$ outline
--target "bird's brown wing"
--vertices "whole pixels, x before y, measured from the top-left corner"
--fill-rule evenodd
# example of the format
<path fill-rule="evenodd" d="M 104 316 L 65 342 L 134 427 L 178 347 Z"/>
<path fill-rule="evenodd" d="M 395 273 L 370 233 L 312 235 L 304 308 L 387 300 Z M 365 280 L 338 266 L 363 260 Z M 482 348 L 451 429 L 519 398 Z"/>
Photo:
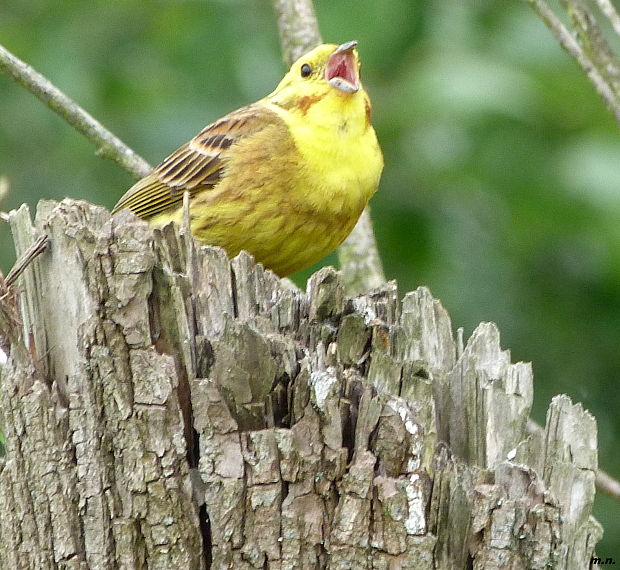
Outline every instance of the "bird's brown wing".
<path fill-rule="evenodd" d="M 119 201 L 113 209 L 113 214 L 127 207 L 138 216 L 146 219 L 180 205 L 185 191 L 190 191 L 190 195 L 215 186 L 220 179 L 231 147 L 241 139 L 264 128 L 278 119 L 273 111 L 259 105 L 251 105 L 237 110 L 208 125 L 193 138 L 170 155 L 148 175 L 136 183 Z"/>

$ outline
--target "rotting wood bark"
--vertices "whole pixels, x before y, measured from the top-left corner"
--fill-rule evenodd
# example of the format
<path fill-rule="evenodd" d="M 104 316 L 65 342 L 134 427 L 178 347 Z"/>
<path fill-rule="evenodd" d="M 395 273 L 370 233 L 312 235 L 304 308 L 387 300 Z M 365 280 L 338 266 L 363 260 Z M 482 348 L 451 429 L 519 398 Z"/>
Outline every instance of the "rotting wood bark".
<path fill-rule="evenodd" d="M 0 466 L 0 567 L 15 569 L 199 568 L 338 569 L 586 569 L 602 530 L 591 515 L 597 457 L 595 420 L 563 395 L 551 401 L 544 433 L 528 437 L 525 427 L 533 398 L 531 366 L 511 363 L 493 323 L 480 324 L 464 347 L 454 338 L 448 313 L 425 287 L 409 293 L 400 302 L 394 282 L 355 298 L 344 297 L 341 276 L 331 268 L 320 269 L 309 281 L 307 293 L 292 288 L 242 254 L 230 262 L 218 248 L 200 247 L 172 226 L 154 231 L 126 212 L 111 219 L 107 211 L 80 201 L 41 202 L 34 225 L 25 206 L 10 215 L 18 254 L 44 231 L 50 236 L 50 247 L 19 277 L 17 295 L 5 295 L 0 312 L 0 333 L 11 351 L 0 383 L 7 454 Z M 15 327 L 17 306 L 18 302 L 22 327 Z"/>

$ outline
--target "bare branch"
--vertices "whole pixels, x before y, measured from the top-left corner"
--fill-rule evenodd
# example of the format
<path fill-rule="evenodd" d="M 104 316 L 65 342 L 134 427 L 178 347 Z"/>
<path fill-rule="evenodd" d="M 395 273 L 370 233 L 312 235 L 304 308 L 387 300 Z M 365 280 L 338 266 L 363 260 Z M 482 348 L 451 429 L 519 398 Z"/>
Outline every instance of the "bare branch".
<path fill-rule="evenodd" d="M 616 34 L 620 37 L 620 16 L 616 10 L 609 0 L 597 0 L 598 5 L 601 11 L 606 17 L 611 24 Z"/>
<path fill-rule="evenodd" d="M 347 295 L 354 295 L 361 294 L 382 285 L 386 280 L 383 272 L 382 265 L 373 231 L 370 210 L 367 206 L 354 229 L 341 246 L 338 251 L 340 265 L 343 275 L 343 281 Z"/>
<path fill-rule="evenodd" d="M 352 232 L 338 250 L 339 262 L 343 272 L 346 294 L 354 295 L 376 287 L 385 282 L 385 278 L 368 210 L 366 209 Z M 272 0 L 277 17 L 282 49 L 285 61 L 289 65 L 308 50 L 322 42 L 313 6 L 312 0 Z"/>
<path fill-rule="evenodd" d="M 0 45 L 0 71 L 13 78 L 16 82 L 36 96 L 51 109 L 58 114 L 97 147 L 97 154 L 102 157 L 113 161 L 130 173 L 136 179 L 141 178 L 150 172 L 151 166 L 83 109 L 56 87 L 46 78 Z"/>
<path fill-rule="evenodd" d="M 597 473 L 595 482 L 597 490 L 607 495 L 620 503 L 620 482 L 612 477 L 604 471 L 600 470 Z"/>
<path fill-rule="evenodd" d="M 7 177 L 5 176 L 0 176 L 0 204 L 8 194 L 9 190 L 9 181 Z"/>
<path fill-rule="evenodd" d="M 618 104 L 618 96 L 620 92 L 620 64 L 610 45 L 606 40 L 594 14 L 583 0 L 561 0 L 569 17 L 569 23 L 573 31 L 574 36 L 584 52 L 610 87 L 614 91 L 616 104 Z"/>
<path fill-rule="evenodd" d="M 273 0 L 273 5 L 277 15 L 281 43 L 284 60 L 288 66 L 305 53 L 322 42 L 312 0 Z"/>
<path fill-rule="evenodd" d="M 9 189 L 9 182 L 7 176 L 0 176 L 0 205 L 4 199 L 8 195 Z M 0 221 L 7 222 L 9 221 L 8 213 L 0 210 Z"/>
<path fill-rule="evenodd" d="M 602 98 L 608 108 L 613 114 L 620 126 L 620 103 L 615 93 L 591 59 L 587 56 L 574 37 L 566 28 L 551 9 L 545 0 L 527 0 L 532 7 L 541 18 L 556 38 L 560 44 L 578 63 L 598 93 Z"/>

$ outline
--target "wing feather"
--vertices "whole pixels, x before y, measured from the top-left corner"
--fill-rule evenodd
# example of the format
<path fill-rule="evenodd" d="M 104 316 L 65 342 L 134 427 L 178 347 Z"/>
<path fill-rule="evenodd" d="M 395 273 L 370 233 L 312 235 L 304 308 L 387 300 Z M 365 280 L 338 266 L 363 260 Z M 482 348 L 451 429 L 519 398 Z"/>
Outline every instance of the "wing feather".
<path fill-rule="evenodd" d="M 237 110 L 208 125 L 193 138 L 162 161 L 153 171 L 130 188 L 113 209 L 113 214 L 127 207 L 139 217 L 148 218 L 180 206 L 185 191 L 189 191 L 191 195 L 214 188 L 220 180 L 231 152 L 242 139 L 261 130 L 279 119 L 274 112 L 258 104 L 254 104 Z"/>

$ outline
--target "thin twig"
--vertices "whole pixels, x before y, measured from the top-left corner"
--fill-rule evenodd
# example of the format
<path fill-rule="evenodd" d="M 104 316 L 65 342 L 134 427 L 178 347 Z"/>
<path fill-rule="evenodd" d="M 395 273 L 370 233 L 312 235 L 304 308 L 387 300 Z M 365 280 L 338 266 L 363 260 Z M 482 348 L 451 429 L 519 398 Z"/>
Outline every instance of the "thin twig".
<path fill-rule="evenodd" d="M 609 0 L 597 0 L 598 5 L 601 11 L 606 17 L 611 24 L 616 34 L 620 37 L 620 16 L 616 10 Z"/>
<path fill-rule="evenodd" d="M 137 179 L 143 177 L 151 171 L 151 166 L 96 120 L 42 75 L 0 45 L 0 71 L 12 77 L 16 82 L 36 96 L 50 108 L 58 114 L 97 147 L 97 154 L 116 163 Z"/>
<path fill-rule="evenodd" d="M 605 80 L 594 64 L 581 48 L 575 39 L 553 12 L 545 0 L 527 0 L 532 7 L 541 18 L 561 45 L 578 63 L 615 118 L 620 126 L 620 102 L 618 101 L 612 88 Z"/>
<path fill-rule="evenodd" d="M 376 287 L 385 282 L 385 278 L 368 210 L 365 210 L 353 231 L 337 251 L 343 275 L 346 294 L 355 295 Z M 282 50 L 287 66 L 313 47 L 321 43 L 322 41 L 313 5 L 311 0 L 272 0 L 277 17 Z"/>
<path fill-rule="evenodd" d="M 596 475 L 595 483 L 597 490 L 607 495 L 611 498 L 619 502 L 620 502 L 620 482 L 612 477 L 607 473 L 605 471 L 599 470 Z"/>
<path fill-rule="evenodd" d="M 606 472 L 599 469 L 596 474 L 595 479 L 595 485 L 597 490 L 607 495 L 611 498 L 619 502 L 620 502 L 620 481 L 616 480 Z M 544 428 L 530 418 L 527 422 L 527 431 L 531 434 L 537 434 L 543 432 Z"/>
<path fill-rule="evenodd" d="M 0 176 L 0 205 L 4 199 L 8 195 L 9 189 L 9 182 L 7 176 Z M 9 222 L 9 217 L 8 213 L 0 210 L 0 221 Z"/>
<path fill-rule="evenodd" d="M 49 242 L 49 238 L 47 234 L 42 234 L 27 248 L 16 262 L 5 278 L 5 282 L 8 286 L 12 285 L 34 259 L 40 255 L 47 247 Z"/>
<path fill-rule="evenodd" d="M 308 0 L 273 0 L 273 4 L 278 20 L 278 26 L 284 60 L 288 66 L 297 59 L 314 47 L 322 43 L 321 37 L 312 1 Z"/>
<path fill-rule="evenodd" d="M 346 292 L 350 295 L 357 295 L 381 286 L 385 281 L 382 265 L 373 231 L 370 210 L 368 206 L 363 212 L 358 222 L 351 233 L 340 247 L 338 251 L 339 261 L 343 276 L 343 280 Z"/>
<path fill-rule="evenodd" d="M 616 104 L 618 104 L 618 97 L 620 93 L 620 62 L 605 38 L 594 13 L 590 9 L 590 4 L 580 0 L 560 0 L 569 17 L 569 24 L 573 30 L 573 34 L 583 51 L 609 86 L 614 91 Z"/>
<path fill-rule="evenodd" d="M 5 199 L 9 192 L 9 187 L 10 187 L 8 178 L 5 176 L 0 176 L 0 203 Z"/>

